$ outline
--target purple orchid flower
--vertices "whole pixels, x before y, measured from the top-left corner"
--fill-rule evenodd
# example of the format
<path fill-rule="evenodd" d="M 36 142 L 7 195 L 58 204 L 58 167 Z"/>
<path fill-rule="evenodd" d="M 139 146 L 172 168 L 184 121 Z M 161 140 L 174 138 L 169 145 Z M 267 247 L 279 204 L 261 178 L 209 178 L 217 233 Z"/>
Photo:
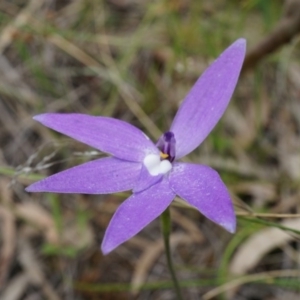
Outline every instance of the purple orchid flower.
<path fill-rule="evenodd" d="M 133 194 L 121 204 L 114 214 L 106 231 L 101 248 L 104 254 L 111 252 L 115 248 L 135 235 L 163 212 L 177 195 L 197 209 L 209 219 L 223 227 L 231 233 L 235 232 L 236 220 L 233 207 L 228 190 L 216 171 L 207 166 L 188 163 L 178 162 L 179 159 L 193 151 L 208 135 L 222 116 L 229 102 L 235 88 L 245 55 L 246 42 L 243 38 L 238 40 L 225 50 L 220 56 L 204 73 L 198 80 L 186 97 L 181 105 L 169 130 L 162 135 L 156 145 L 139 129 L 123 121 L 107 117 L 99 117 L 80 114 L 69 114 L 47 113 L 36 116 L 33 118 L 48 127 L 111 155 L 111 157 L 101 158 L 69 169 L 41 180 L 27 187 L 27 192 L 40 192 L 102 194 L 133 190 Z"/>

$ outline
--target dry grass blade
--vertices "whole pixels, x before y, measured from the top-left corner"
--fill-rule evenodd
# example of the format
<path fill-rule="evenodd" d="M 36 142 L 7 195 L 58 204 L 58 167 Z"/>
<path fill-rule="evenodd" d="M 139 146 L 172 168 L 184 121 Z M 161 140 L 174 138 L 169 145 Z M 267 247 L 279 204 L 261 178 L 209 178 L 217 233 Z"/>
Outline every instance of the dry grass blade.
<path fill-rule="evenodd" d="M 5 95 L 22 100 L 27 104 L 34 105 L 39 102 L 39 98 L 37 94 L 26 84 L 22 77 L 19 73 L 10 63 L 8 59 L 4 56 L 0 56 L 0 73 L 2 73 L 0 85 L 0 91 Z"/>
<path fill-rule="evenodd" d="M 37 13 L 37 11 L 41 8 L 45 1 L 41 0 L 31 0 L 28 4 L 18 15 L 14 20 L 3 29 L 0 35 L 0 54 L 2 54 L 5 49 L 11 44 L 14 38 L 14 36 L 17 32 L 19 27 L 26 25 L 29 21 L 32 16 Z"/>
<path fill-rule="evenodd" d="M 171 217 L 173 221 L 174 222 L 175 222 L 184 229 L 185 229 L 188 235 L 192 238 L 193 238 L 195 243 L 200 243 L 204 241 L 204 237 L 202 233 L 199 229 L 197 225 L 195 225 L 195 222 L 190 219 L 182 214 L 177 210 L 173 209 L 171 209 Z"/>
<path fill-rule="evenodd" d="M 145 249 L 142 255 L 138 260 L 133 275 L 131 282 L 132 284 L 132 290 L 136 293 L 139 289 L 146 281 L 147 276 L 152 268 L 156 261 L 164 250 L 164 246 L 162 238 L 154 243 L 149 243 Z M 178 233 L 172 234 L 170 239 L 171 247 L 173 247 L 178 244 L 186 244 L 199 243 L 203 242 L 204 238 L 201 232 L 198 228 L 193 222 L 183 215 L 174 209 L 171 209 L 171 219 L 187 231 L 187 234 Z"/>
<path fill-rule="evenodd" d="M 42 270 L 41 264 L 36 257 L 32 248 L 27 240 L 22 236 L 19 240 L 19 260 L 21 264 L 26 271 L 31 283 L 38 285 L 42 289 L 46 299 L 51 300 L 60 300 L 60 298 L 49 282 L 47 280 Z"/>
<path fill-rule="evenodd" d="M 0 254 L 0 290 L 3 285 L 8 274 L 9 269 L 14 253 L 16 241 L 16 237 L 15 220 L 13 214 L 9 210 L 4 207 L 0 207 L 0 218 L 2 241 L 1 249 Z"/>
<path fill-rule="evenodd" d="M 24 272 L 12 278 L 3 291 L 1 295 L 1 299 L 4 300 L 19 300 L 24 293 L 26 289 L 30 282 L 30 277 Z"/>
<path fill-rule="evenodd" d="M 266 218 L 277 218 L 281 219 L 286 218 L 299 218 L 300 216 L 300 214 L 285 214 L 267 213 L 260 213 L 250 212 L 252 213 L 244 212 L 236 212 L 236 215 L 241 216 L 253 217 Z"/>
<path fill-rule="evenodd" d="M 4 180 L 0 182 L 1 201 L 0 210 L 0 214 L 1 234 L 2 242 L 0 254 L 0 289 L 4 284 L 9 271 L 9 268 L 14 255 L 16 243 L 16 233 L 15 220 L 14 216 L 9 207 L 11 206 L 13 197 L 12 192 L 8 187 L 8 180 Z"/>
<path fill-rule="evenodd" d="M 102 78 L 112 82 L 119 90 L 125 103 L 132 112 L 140 121 L 143 124 L 153 137 L 157 138 L 161 135 L 161 131 L 157 127 L 144 111 L 142 109 L 135 100 L 133 99 L 137 97 L 138 93 L 126 83 L 120 77 L 116 68 L 105 69 L 93 58 L 84 51 L 72 43 L 68 41 L 62 37 L 58 35 L 52 35 L 48 37 L 49 41 L 69 54 L 85 65 Z"/>
<path fill-rule="evenodd" d="M 226 171 L 235 173 L 242 176 L 253 176 L 257 178 L 270 180 L 274 180 L 278 178 L 278 170 L 275 168 L 270 168 L 266 169 L 258 165 L 252 161 L 239 161 L 229 158 L 225 159 L 222 157 L 211 155 L 201 157 L 201 162 L 205 164 L 209 165 L 214 168 L 219 169 Z"/>
<path fill-rule="evenodd" d="M 15 214 L 20 218 L 26 220 L 30 224 L 36 227 L 41 231 L 45 233 L 45 237 L 49 243 L 57 244 L 59 240 L 59 236 L 53 219 L 51 215 L 44 209 L 40 206 L 34 203 L 29 202 L 25 203 L 19 204 L 15 206 Z"/>
<path fill-rule="evenodd" d="M 235 275 L 240 275 L 244 274 L 252 268 L 254 268 L 263 257 L 274 248 L 282 247 L 284 245 L 288 242 L 294 239 L 294 236 L 277 228 L 272 227 L 261 230 L 251 236 L 247 241 L 243 243 L 234 256 L 232 261 L 230 265 L 230 272 Z M 285 220 L 280 224 L 286 227 L 297 230 L 300 230 L 300 219 L 294 219 L 292 220 Z"/>
<path fill-rule="evenodd" d="M 262 58 L 277 50 L 285 44 L 290 42 L 295 36 L 299 34 L 300 30 L 300 0 L 286 0 L 285 5 L 283 17 L 276 27 L 275 27 L 271 33 L 262 40 L 253 48 L 248 52 L 244 63 L 243 70 L 244 71 L 254 67 Z"/>
<path fill-rule="evenodd" d="M 209 300 L 225 292 L 238 287 L 243 284 L 257 281 L 261 280 L 265 280 L 269 278 L 282 277 L 299 277 L 300 275 L 300 271 L 298 270 L 276 270 L 274 271 L 265 272 L 254 274 L 248 275 L 231 281 L 214 289 L 203 295 L 203 300 Z"/>
<path fill-rule="evenodd" d="M 148 275 L 151 269 L 157 260 L 162 254 L 164 251 L 164 244 L 162 238 L 152 243 L 149 243 L 149 245 L 140 258 L 136 261 L 136 267 L 132 276 L 131 282 L 132 286 L 132 290 L 136 295 L 141 286 L 145 283 Z M 180 244 L 187 245 L 191 244 L 195 242 L 193 237 L 180 233 L 175 233 L 170 235 L 170 245 L 173 249 L 176 245 Z"/>

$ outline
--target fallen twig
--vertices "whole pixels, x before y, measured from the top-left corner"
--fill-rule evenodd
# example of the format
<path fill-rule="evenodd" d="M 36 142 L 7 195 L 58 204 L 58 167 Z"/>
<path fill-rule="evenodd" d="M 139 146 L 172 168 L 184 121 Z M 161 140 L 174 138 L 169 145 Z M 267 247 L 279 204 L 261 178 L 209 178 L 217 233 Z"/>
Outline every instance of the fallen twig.
<path fill-rule="evenodd" d="M 274 52 L 279 48 L 285 44 L 290 42 L 300 31 L 300 0 L 286 0 L 285 3 L 283 16 L 281 20 L 271 33 L 260 41 L 257 45 L 250 49 L 246 56 L 243 67 L 242 72 L 254 67 L 259 61 L 267 55 Z"/>

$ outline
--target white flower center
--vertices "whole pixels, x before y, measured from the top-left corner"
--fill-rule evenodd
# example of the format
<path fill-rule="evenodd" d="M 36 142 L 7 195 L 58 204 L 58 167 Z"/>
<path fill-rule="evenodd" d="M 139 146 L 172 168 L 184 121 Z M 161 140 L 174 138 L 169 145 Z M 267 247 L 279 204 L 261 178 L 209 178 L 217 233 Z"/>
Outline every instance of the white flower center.
<path fill-rule="evenodd" d="M 165 174 L 171 170 L 172 169 L 172 165 L 170 161 L 166 160 L 161 160 L 160 155 L 150 154 L 146 156 L 143 161 L 144 165 L 147 169 L 150 174 L 150 175 L 155 176 L 161 174 Z"/>

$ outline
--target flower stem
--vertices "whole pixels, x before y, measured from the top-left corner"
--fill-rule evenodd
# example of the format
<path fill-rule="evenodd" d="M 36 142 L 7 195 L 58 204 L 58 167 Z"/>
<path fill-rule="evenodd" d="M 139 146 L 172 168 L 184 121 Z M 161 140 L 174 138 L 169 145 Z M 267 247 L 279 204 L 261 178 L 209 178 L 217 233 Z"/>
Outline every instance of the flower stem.
<path fill-rule="evenodd" d="M 161 221 L 161 227 L 163 235 L 164 243 L 166 254 L 168 267 L 171 275 L 175 290 L 177 297 L 178 300 L 183 300 L 181 292 L 180 286 L 177 279 L 172 261 L 170 247 L 170 243 L 171 223 L 170 211 L 168 207 L 161 215 L 160 217 Z"/>

